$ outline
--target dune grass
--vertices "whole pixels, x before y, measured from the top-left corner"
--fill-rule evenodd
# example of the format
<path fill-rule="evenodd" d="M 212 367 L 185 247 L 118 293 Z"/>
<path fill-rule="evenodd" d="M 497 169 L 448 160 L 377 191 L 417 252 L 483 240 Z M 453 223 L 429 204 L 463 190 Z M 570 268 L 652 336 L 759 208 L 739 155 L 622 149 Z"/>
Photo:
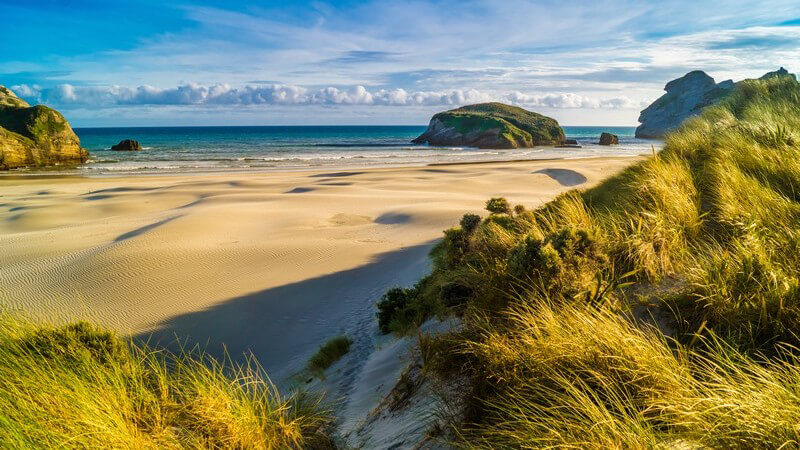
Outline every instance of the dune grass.
<path fill-rule="evenodd" d="M 353 342 L 348 336 L 337 336 L 328 340 L 325 344 L 321 346 L 317 353 L 312 356 L 309 361 L 308 367 L 311 372 L 317 375 L 321 375 L 328 368 L 346 354 L 348 353 Z"/>
<path fill-rule="evenodd" d="M 732 95 L 666 137 L 665 149 L 589 190 L 567 192 L 533 212 L 493 198 L 487 205 L 489 215 L 446 231 L 443 240 L 432 252 L 434 271 L 404 297 L 399 311 L 384 318 L 391 332 L 421 323 L 435 311 L 447 310 L 463 316 L 463 329 L 445 336 L 421 340 L 427 365 L 437 373 L 459 372 L 472 380 L 464 423 L 458 431 L 461 446 L 485 448 L 545 447 L 598 448 L 783 448 L 800 446 L 800 362 L 798 356 L 800 321 L 800 85 L 791 77 L 741 82 Z"/>
<path fill-rule="evenodd" d="M 258 448 L 262 449 L 305 448 L 328 448 L 333 445 L 327 433 L 331 420 L 317 399 L 301 394 L 282 397 L 254 361 L 239 365 L 196 354 L 172 354 L 123 341 L 111 332 L 83 322 L 62 326 L 36 325 L 4 315 L 0 320 L 0 448 Z"/>

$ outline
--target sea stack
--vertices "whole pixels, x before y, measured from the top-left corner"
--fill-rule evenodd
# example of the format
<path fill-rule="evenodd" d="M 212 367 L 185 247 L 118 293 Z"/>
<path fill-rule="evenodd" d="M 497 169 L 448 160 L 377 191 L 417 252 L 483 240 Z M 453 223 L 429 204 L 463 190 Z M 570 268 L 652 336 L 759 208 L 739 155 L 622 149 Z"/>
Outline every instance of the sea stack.
<path fill-rule="evenodd" d="M 636 128 L 635 136 L 639 138 L 659 138 L 682 123 L 685 119 L 699 113 L 702 108 L 715 103 L 728 94 L 734 86 L 733 82 L 729 80 L 716 84 L 714 79 L 702 71 L 696 70 L 686 74 L 682 77 L 671 81 L 665 85 L 666 93 L 641 112 L 639 119 L 640 125 Z"/>
<path fill-rule="evenodd" d="M 605 146 L 619 144 L 618 136 L 610 133 L 604 132 L 600 136 L 598 144 L 601 145 L 607 145 Z"/>
<path fill-rule="evenodd" d="M 66 164 L 78 164 L 86 161 L 89 153 L 80 146 L 80 142 L 67 121 L 58 111 L 42 105 L 31 106 L 4 86 L 0 86 L 0 170 L 5 170 L 22 167 L 35 166 L 39 167 Z"/>
<path fill-rule="evenodd" d="M 137 140 L 126 139 L 121 141 L 117 144 L 112 146 L 110 150 L 119 151 L 140 151 L 142 148 L 140 144 Z"/>
<path fill-rule="evenodd" d="M 464 106 L 434 115 L 424 133 L 411 142 L 439 146 L 467 146 L 472 147 L 506 149 L 532 147 L 538 145 L 553 145 L 563 143 L 565 139 L 564 132 L 555 119 L 517 107 L 495 102 Z"/>
<path fill-rule="evenodd" d="M 639 117 L 640 124 L 636 130 L 635 136 L 639 138 L 661 138 L 668 132 L 676 128 L 686 119 L 700 113 L 703 108 L 717 103 L 731 93 L 737 84 L 730 80 L 715 83 L 714 79 L 701 70 L 695 70 L 677 79 L 671 81 L 665 85 L 666 93 L 642 111 Z M 796 77 L 782 67 L 759 78 L 763 80 L 778 77 Z"/>

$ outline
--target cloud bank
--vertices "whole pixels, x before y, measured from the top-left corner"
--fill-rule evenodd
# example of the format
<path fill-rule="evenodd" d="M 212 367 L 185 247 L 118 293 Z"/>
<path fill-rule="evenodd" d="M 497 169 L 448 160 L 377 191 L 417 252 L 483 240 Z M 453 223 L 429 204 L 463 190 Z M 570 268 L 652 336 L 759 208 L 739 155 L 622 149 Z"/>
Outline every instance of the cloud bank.
<path fill-rule="evenodd" d="M 162 105 L 184 106 L 191 105 L 374 105 L 397 106 L 454 106 L 492 101 L 498 101 L 529 107 L 607 109 L 639 109 L 643 104 L 624 97 L 596 98 L 570 93 L 527 94 L 517 91 L 509 93 L 484 92 L 474 89 L 456 89 L 445 91 L 423 91 L 409 92 L 401 88 L 372 90 L 360 85 L 347 88 L 328 87 L 315 89 L 286 84 L 247 85 L 242 87 L 233 87 L 227 84 L 206 85 L 194 83 L 189 83 L 170 88 L 161 88 L 145 85 L 133 88 L 121 86 L 76 86 L 69 84 L 61 84 L 47 88 L 36 85 L 20 84 L 11 87 L 19 96 L 29 101 L 60 106 L 66 105 L 104 107 L 109 106 Z"/>

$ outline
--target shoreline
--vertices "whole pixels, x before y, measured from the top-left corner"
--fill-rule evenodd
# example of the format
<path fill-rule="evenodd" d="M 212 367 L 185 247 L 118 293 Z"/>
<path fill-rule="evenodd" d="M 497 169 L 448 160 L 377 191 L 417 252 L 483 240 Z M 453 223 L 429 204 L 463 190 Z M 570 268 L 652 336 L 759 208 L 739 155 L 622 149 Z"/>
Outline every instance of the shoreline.
<path fill-rule="evenodd" d="M 648 152 L 638 154 L 605 156 L 601 155 L 594 155 L 571 157 L 556 157 L 521 159 L 505 159 L 470 161 L 432 162 L 416 164 L 378 165 L 359 166 L 355 165 L 300 167 L 281 168 L 277 167 L 272 168 L 262 167 L 251 169 L 222 168 L 217 170 L 197 170 L 175 171 L 165 170 L 158 172 L 136 171 L 112 173 L 60 172 L 54 170 L 49 174 L 50 169 L 16 169 L 9 171 L 0 171 L 0 181 L 10 179 L 54 179 L 63 178 L 94 179 L 135 177 L 212 176 L 282 173 L 301 173 L 329 171 L 344 171 L 394 169 L 410 169 L 427 167 L 469 165 L 481 165 L 515 163 L 530 163 L 554 161 L 593 160 L 598 159 L 609 160 L 638 158 L 652 156 Z"/>

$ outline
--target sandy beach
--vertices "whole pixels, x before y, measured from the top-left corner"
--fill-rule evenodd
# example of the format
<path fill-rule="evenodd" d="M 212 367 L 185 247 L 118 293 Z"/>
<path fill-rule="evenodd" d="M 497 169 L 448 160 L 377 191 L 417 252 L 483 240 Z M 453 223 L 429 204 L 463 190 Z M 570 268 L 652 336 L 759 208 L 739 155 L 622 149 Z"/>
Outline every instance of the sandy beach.
<path fill-rule="evenodd" d="M 464 212 L 481 212 L 487 198 L 504 195 L 513 203 L 536 206 L 571 188 L 589 186 L 639 159 L 634 157 L 453 165 L 326 172 L 289 172 L 89 178 L 69 177 L 2 177 L 0 183 L 0 303 L 4 309 L 51 321 L 87 318 L 155 343 L 175 342 L 175 337 L 218 354 L 223 344 L 234 357 L 251 350 L 275 380 L 282 380 L 301 369 L 319 344 L 340 332 L 354 337 L 355 360 L 365 360 L 375 347 L 374 303 L 389 286 L 412 284 L 429 269 L 427 253 L 445 228 L 455 225 Z"/>

